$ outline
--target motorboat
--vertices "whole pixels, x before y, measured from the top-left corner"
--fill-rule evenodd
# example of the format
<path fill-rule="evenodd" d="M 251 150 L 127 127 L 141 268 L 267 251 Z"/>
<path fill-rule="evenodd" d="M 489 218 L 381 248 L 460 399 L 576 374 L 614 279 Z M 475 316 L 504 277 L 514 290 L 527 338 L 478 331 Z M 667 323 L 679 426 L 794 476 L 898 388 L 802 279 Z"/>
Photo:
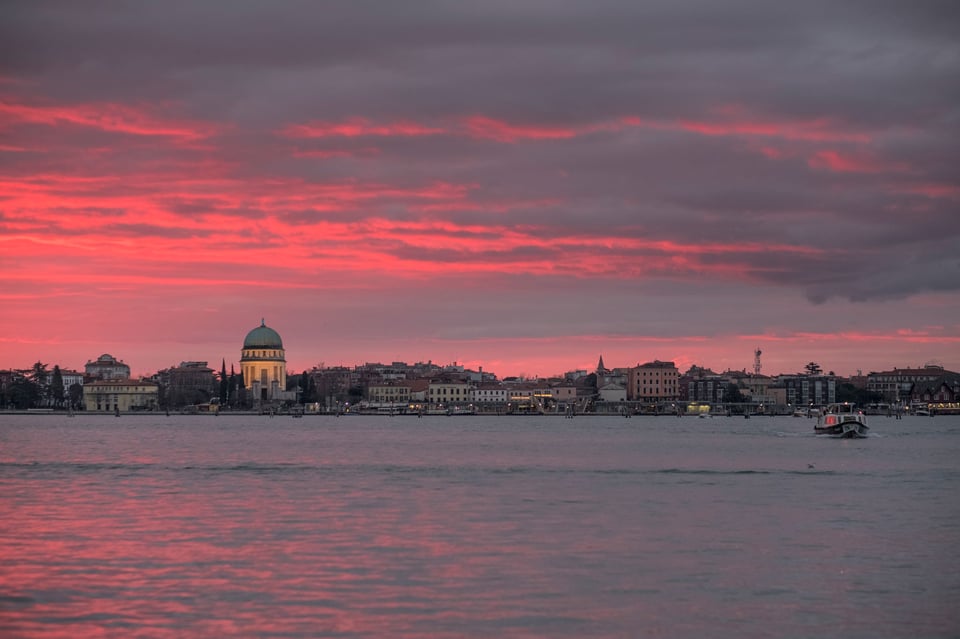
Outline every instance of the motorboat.
<path fill-rule="evenodd" d="M 864 413 L 856 408 L 854 403 L 846 403 L 830 404 L 819 416 L 814 429 L 816 434 L 822 434 L 840 438 L 859 438 L 867 436 L 868 427 Z"/>

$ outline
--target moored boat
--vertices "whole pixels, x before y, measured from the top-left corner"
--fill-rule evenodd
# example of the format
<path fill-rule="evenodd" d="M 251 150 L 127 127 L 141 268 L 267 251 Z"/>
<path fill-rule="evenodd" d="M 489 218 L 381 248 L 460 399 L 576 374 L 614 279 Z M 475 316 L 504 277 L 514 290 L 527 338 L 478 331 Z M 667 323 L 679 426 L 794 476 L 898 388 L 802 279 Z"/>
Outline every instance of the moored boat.
<path fill-rule="evenodd" d="M 866 422 L 866 418 L 863 412 L 857 409 L 853 403 L 839 403 L 828 405 L 819 417 L 814 429 L 816 434 L 823 434 L 843 438 L 855 438 L 866 437 L 869 429 Z"/>

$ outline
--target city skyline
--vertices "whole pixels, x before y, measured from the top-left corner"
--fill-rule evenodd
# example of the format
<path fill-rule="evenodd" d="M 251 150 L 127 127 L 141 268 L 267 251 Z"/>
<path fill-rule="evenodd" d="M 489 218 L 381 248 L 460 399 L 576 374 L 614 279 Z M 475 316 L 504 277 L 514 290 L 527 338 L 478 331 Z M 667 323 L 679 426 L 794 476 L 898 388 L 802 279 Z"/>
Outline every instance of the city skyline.
<path fill-rule="evenodd" d="M 584 371 L 588 374 L 597 371 L 601 365 L 608 371 L 629 369 L 637 366 L 661 362 L 674 364 L 682 375 L 693 367 L 721 374 L 732 372 L 755 373 L 758 363 L 763 367 L 759 375 L 770 377 L 810 374 L 810 365 L 816 364 L 821 374 L 849 377 L 854 375 L 841 373 L 814 361 L 807 361 L 794 369 L 773 371 L 762 365 L 761 350 L 756 349 L 750 366 L 718 368 L 696 359 L 686 362 L 673 359 L 639 358 L 633 363 L 599 355 L 595 364 L 581 367 L 568 367 L 548 375 L 522 373 L 518 375 L 504 374 L 492 369 L 482 361 L 467 363 L 459 361 L 441 362 L 428 357 L 420 357 L 407 360 L 377 358 L 360 361 L 332 363 L 321 362 L 303 367 L 289 366 L 288 352 L 284 346 L 284 360 L 287 364 L 286 369 L 290 376 L 317 370 L 342 368 L 357 369 L 377 365 L 388 366 L 395 364 L 414 366 L 421 364 L 431 364 L 441 369 L 459 369 L 493 375 L 497 379 L 516 377 L 532 379 L 562 378 L 568 374 Z M 58 361 L 37 361 L 23 366 L 11 366 L 0 363 L 0 370 L 17 370 L 28 371 L 35 364 L 42 364 L 50 371 L 56 366 L 65 372 L 76 373 L 93 364 L 107 363 L 120 365 L 130 369 L 130 378 L 135 379 L 151 377 L 164 370 L 186 365 L 204 364 L 218 374 L 221 366 L 225 366 L 228 372 L 242 373 L 240 358 L 232 360 L 228 357 L 221 357 L 219 365 L 213 360 L 179 358 L 177 362 L 140 372 L 137 366 L 111 353 L 104 352 L 97 356 L 88 358 L 80 365 Z M 873 369 L 858 368 L 856 373 L 865 375 L 895 370 L 914 370 L 932 366 L 951 371 L 938 360 L 914 365 L 888 365 Z M 260 326 L 271 328 L 262 318 Z"/>
<path fill-rule="evenodd" d="M 367 10 L 355 3 L 173 3 L 100 5 L 10 3 L 0 30 L 4 61 L 0 67 L 0 365 L 19 369 L 40 361 L 75 367 L 109 352 L 143 375 L 189 360 L 238 363 L 243 336 L 264 318 L 284 339 L 289 370 L 390 361 L 454 363 L 510 376 L 546 377 L 595 366 L 600 355 L 612 367 L 661 360 L 722 370 L 752 370 L 754 349 L 762 349 L 764 373 L 800 372 L 810 360 L 843 376 L 933 363 L 960 370 L 960 232 L 957 225 L 960 108 L 958 14 L 951 2 L 712 3 L 708 2 L 492 3 L 413 3 Z"/>

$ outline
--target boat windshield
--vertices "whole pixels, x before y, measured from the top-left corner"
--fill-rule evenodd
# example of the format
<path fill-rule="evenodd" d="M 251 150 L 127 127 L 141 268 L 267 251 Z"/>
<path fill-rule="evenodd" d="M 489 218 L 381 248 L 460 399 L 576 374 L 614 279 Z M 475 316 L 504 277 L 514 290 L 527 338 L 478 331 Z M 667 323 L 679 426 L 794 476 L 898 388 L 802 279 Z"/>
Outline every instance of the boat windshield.
<path fill-rule="evenodd" d="M 849 414 L 857 412 L 855 409 L 855 405 L 850 403 L 844 403 L 840 404 L 835 404 L 828 407 L 828 412 L 840 414 Z"/>

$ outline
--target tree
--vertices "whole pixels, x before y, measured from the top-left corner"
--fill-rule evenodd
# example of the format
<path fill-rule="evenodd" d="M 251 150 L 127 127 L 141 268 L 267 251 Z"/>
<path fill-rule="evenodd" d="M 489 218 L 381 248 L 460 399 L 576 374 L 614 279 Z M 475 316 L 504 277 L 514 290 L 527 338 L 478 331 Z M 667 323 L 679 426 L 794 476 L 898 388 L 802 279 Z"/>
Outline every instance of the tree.
<path fill-rule="evenodd" d="M 290 391 L 294 391 L 300 388 L 301 380 L 300 376 L 292 372 L 288 373 L 286 380 L 286 388 L 283 390 Z"/>
<path fill-rule="evenodd" d="M 234 403 L 237 407 L 246 408 L 247 404 L 246 399 L 246 392 L 243 374 L 242 370 L 234 376 L 233 373 L 231 373 L 235 380 L 234 391 Z M 233 371 L 233 366 L 230 370 Z"/>
<path fill-rule="evenodd" d="M 313 403 L 317 401 L 317 388 L 316 383 L 312 375 L 305 371 L 304 374 L 304 387 L 302 401 L 304 403 Z"/>
<path fill-rule="evenodd" d="M 18 377 L 6 389 L 7 398 L 7 403 L 16 409 L 23 410 L 37 407 L 41 401 L 42 395 L 41 390 L 39 385 L 31 379 L 23 377 Z"/>
<path fill-rule="evenodd" d="M 36 383 L 42 386 L 46 385 L 49 372 L 47 369 L 47 364 L 38 361 L 32 366 L 30 375 L 31 379 Z"/>
<path fill-rule="evenodd" d="M 228 379 L 227 394 L 227 398 L 228 404 L 232 407 L 236 407 L 236 393 L 237 381 L 234 366 L 232 363 Z"/>
<path fill-rule="evenodd" d="M 33 386 L 27 395 L 32 398 L 36 395 L 35 399 L 30 400 L 30 405 L 24 408 L 31 408 L 41 406 L 48 389 L 50 373 L 47 369 L 47 364 L 37 361 L 32 367 L 27 376 L 28 380 Z M 16 392 L 21 393 L 26 392 L 26 387 L 20 386 Z M 21 397 L 21 401 L 24 401 L 24 397 Z"/>
<path fill-rule="evenodd" d="M 859 388 L 848 382 L 838 384 L 836 391 L 836 400 L 839 402 L 849 402 L 854 403 L 860 406 L 864 406 L 875 402 L 879 402 L 883 400 L 882 394 L 870 391 L 864 388 Z"/>
<path fill-rule="evenodd" d="M 83 396 L 83 388 L 81 384 L 77 383 L 72 383 L 68 389 L 69 405 L 70 409 L 78 410 L 82 408 Z"/>
<path fill-rule="evenodd" d="M 168 385 L 163 381 L 158 379 L 158 406 L 163 409 L 169 409 L 170 405 L 168 402 Z"/>
<path fill-rule="evenodd" d="M 587 388 L 591 388 L 597 391 L 598 385 L 598 376 L 594 373 L 590 373 L 582 378 L 582 385 Z"/>
<path fill-rule="evenodd" d="M 222 359 L 222 365 L 219 382 L 219 401 L 221 406 L 226 405 L 229 397 L 229 387 L 230 381 L 227 376 L 225 365 L 225 359 Z"/>
<path fill-rule="evenodd" d="M 813 362 L 809 362 L 805 367 L 807 374 L 813 376 L 821 375 L 823 371 L 821 367 L 817 363 Z"/>
<path fill-rule="evenodd" d="M 724 402 L 729 403 L 742 403 L 746 401 L 739 388 L 735 383 L 728 383 L 724 395 Z"/>
<path fill-rule="evenodd" d="M 48 391 L 48 397 L 54 408 L 60 408 L 63 404 L 65 391 L 63 381 L 62 373 L 58 365 L 55 365 L 53 371 Z"/>
<path fill-rule="evenodd" d="M 317 387 L 312 375 L 307 371 L 305 370 L 299 377 L 300 402 L 304 404 L 317 402 Z"/>
<path fill-rule="evenodd" d="M 362 400 L 364 392 L 363 386 L 359 385 L 354 385 L 349 388 L 347 392 L 348 401 L 352 404 L 356 404 Z"/>

